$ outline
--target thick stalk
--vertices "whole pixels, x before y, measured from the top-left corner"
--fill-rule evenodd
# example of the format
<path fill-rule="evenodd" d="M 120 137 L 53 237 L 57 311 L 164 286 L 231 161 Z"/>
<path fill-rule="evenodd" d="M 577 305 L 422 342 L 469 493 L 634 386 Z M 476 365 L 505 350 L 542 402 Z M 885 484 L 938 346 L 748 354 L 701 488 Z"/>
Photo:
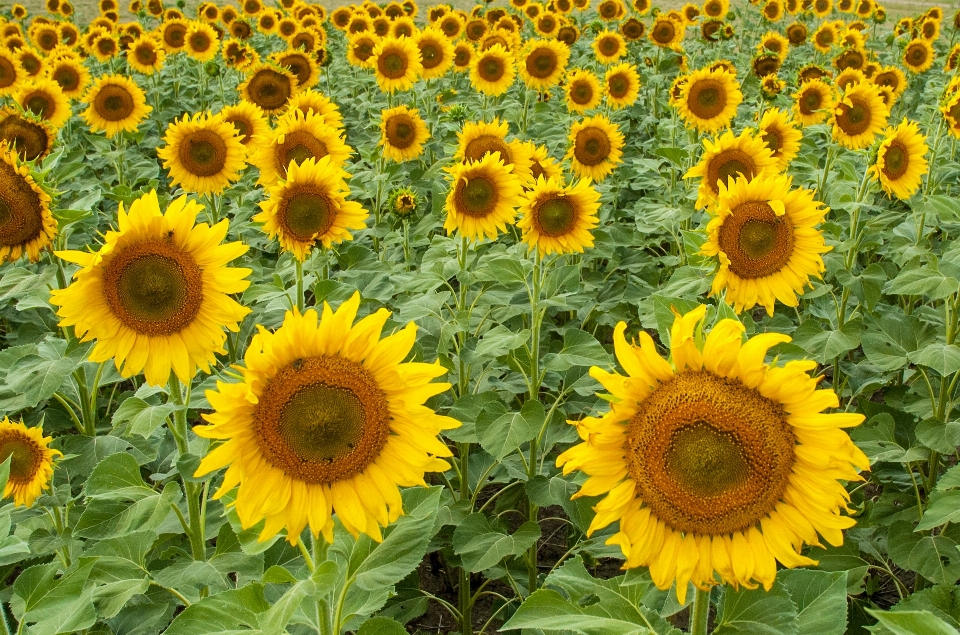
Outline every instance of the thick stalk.
<path fill-rule="evenodd" d="M 205 560 L 204 533 L 199 496 L 200 486 L 183 478 L 183 484 L 188 506 L 188 522 L 190 529 L 189 536 L 193 558 L 200 561 Z M 169 383 L 170 399 L 174 404 L 183 407 L 174 412 L 173 425 L 171 429 L 180 454 L 184 455 L 188 452 L 187 409 L 189 399 L 185 400 L 180 382 L 175 374 L 171 374 Z"/>
<path fill-rule="evenodd" d="M 296 288 L 297 296 L 296 301 L 297 309 L 301 314 L 304 310 L 305 299 L 304 296 L 303 269 L 303 264 L 299 259 L 295 257 L 296 277 Z"/>
<path fill-rule="evenodd" d="M 826 189 L 829 173 L 837 154 L 836 145 L 828 141 L 829 145 L 822 175 L 818 187 L 817 194 L 820 201 L 824 203 L 827 203 Z"/>
<path fill-rule="evenodd" d="M 539 356 L 542 315 L 540 305 L 543 277 L 543 261 L 538 248 L 535 255 L 530 294 L 531 318 L 531 350 L 529 389 L 529 400 L 539 400 L 541 370 L 539 363 Z M 538 542 L 534 542 L 529 549 L 527 554 L 528 572 L 528 589 L 531 594 L 535 591 L 539 584 L 538 563 Z M 528 471 L 528 476 L 531 480 L 538 474 L 539 452 L 539 436 L 530 441 Z M 538 507 L 528 496 L 528 521 L 538 522 Z"/>
<path fill-rule="evenodd" d="M 707 635 L 708 631 L 708 624 L 710 609 L 710 590 L 704 591 L 697 589 L 693 604 L 690 623 L 690 635 Z"/>

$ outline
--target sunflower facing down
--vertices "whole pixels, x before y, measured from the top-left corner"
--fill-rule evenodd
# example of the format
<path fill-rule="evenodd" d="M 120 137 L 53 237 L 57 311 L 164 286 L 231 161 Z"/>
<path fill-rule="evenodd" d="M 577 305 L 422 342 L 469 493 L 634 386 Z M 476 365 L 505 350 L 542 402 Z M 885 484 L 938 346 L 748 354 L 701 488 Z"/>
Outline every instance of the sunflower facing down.
<path fill-rule="evenodd" d="M 845 91 L 835 107 L 831 121 L 834 140 L 850 150 L 857 150 L 865 148 L 872 144 L 877 134 L 882 132 L 887 123 L 888 111 L 875 86 L 867 83 L 853 84 Z"/>
<path fill-rule="evenodd" d="M 486 153 L 480 160 L 467 163 L 459 163 L 445 169 L 450 173 L 450 186 L 445 205 L 447 214 L 444 226 L 449 235 L 458 230 L 463 237 L 479 241 L 486 237 L 495 240 L 499 233 L 506 233 L 506 225 L 515 223 L 516 209 L 521 203 L 523 190 L 521 181 L 513 171 L 513 166 L 506 165 L 498 153 Z"/>
<path fill-rule="evenodd" d="M 310 158 L 319 159 L 325 156 L 330 156 L 333 163 L 339 167 L 345 163 L 353 152 L 352 148 L 346 144 L 343 133 L 326 122 L 323 116 L 312 113 L 304 115 L 300 110 L 290 112 L 280 119 L 276 128 L 268 136 L 255 139 L 256 149 L 251 152 L 250 162 L 260 169 L 259 185 L 269 186 L 286 177 L 290 165 L 302 162 Z"/>
<path fill-rule="evenodd" d="M 88 107 L 80 114 L 93 132 L 103 132 L 108 136 L 112 137 L 122 132 L 135 132 L 143 120 L 153 109 L 146 104 L 146 94 L 133 80 L 121 75 L 101 75 L 89 90 L 83 100 Z"/>
<path fill-rule="evenodd" d="M 569 186 L 564 185 L 562 179 L 553 178 L 545 179 L 541 176 L 524 196 L 520 209 L 521 219 L 516 223 L 522 232 L 522 241 L 528 245 L 530 251 L 537 249 L 542 255 L 570 253 L 582 253 L 585 248 L 592 247 L 594 243 L 591 231 L 599 224 L 598 216 L 600 194 L 593 188 L 588 178 Z"/>
<path fill-rule="evenodd" d="M 624 137 L 618 126 L 602 115 L 596 115 L 574 123 L 571 127 L 568 137 L 570 145 L 565 158 L 570 159 L 573 173 L 579 178 L 589 178 L 598 182 L 603 181 L 621 161 Z"/>
<path fill-rule="evenodd" d="M 884 139 L 879 146 L 875 163 L 867 169 L 874 180 L 878 180 L 886 193 L 906 201 L 919 189 L 923 177 L 928 171 L 928 163 L 924 157 L 928 150 L 924 135 L 920 134 L 919 126 L 905 118 L 896 128 L 888 128 Z"/>
<path fill-rule="evenodd" d="M 36 161 L 41 160 L 49 154 L 53 147 L 56 134 L 51 127 L 41 120 L 29 117 L 13 107 L 0 109 L 0 145 L 4 142 L 24 161 Z"/>
<path fill-rule="evenodd" d="M 49 246 L 57 232 L 57 223 L 50 211 L 51 198 L 34 180 L 27 165 L 20 161 L 15 148 L 8 147 L 6 142 L 0 140 L 0 263 L 14 261 L 26 254 L 32 263 L 39 260 L 41 250 Z"/>
<path fill-rule="evenodd" d="M 49 447 L 52 437 L 44 437 L 41 426 L 27 427 L 21 422 L 12 423 L 5 416 L 0 424 L 0 465 L 10 457 L 9 477 L 3 491 L 3 498 L 12 498 L 15 506 L 23 506 L 30 507 L 44 490 L 49 488 L 54 466 L 54 459 L 59 456 L 63 456 L 60 451 Z"/>
<path fill-rule="evenodd" d="M 723 319 L 701 340 L 705 305 L 674 320 L 670 337 L 671 358 L 661 358 L 651 337 L 642 330 L 635 345 L 625 339 L 626 324 L 620 321 L 614 332 L 614 351 L 626 375 L 591 367 L 590 373 L 611 395 L 611 409 L 601 417 L 572 421 L 582 441 L 556 459 L 566 475 L 578 469 L 589 475 L 576 496 L 602 496 L 587 535 L 618 521 L 619 529 L 607 542 L 619 545 L 625 557 L 624 568 L 648 567 L 655 586 L 666 591 L 675 583 L 678 598 L 683 604 L 689 582 L 706 591 L 718 582 L 750 588 L 773 586 L 779 561 L 785 568 L 817 564 L 799 553 L 804 543 L 818 545 L 818 532 L 830 545 L 842 545 L 843 530 L 856 522 L 840 514 L 850 499 L 840 480 L 861 480 L 856 469 L 869 469 L 869 461 L 842 429 L 860 424 L 865 417 L 855 413 L 826 414 L 820 411 L 840 405 L 834 390 L 817 390 L 818 379 L 807 374 L 817 366 L 813 361 L 791 361 L 779 367 L 763 362 L 770 347 L 790 340 L 789 336 L 766 332 L 743 342 L 744 326 L 737 320 Z"/>
<path fill-rule="evenodd" d="M 749 180 L 742 175 L 721 188 L 714 216 L 707 226 L 708 239 L 701 251 L 702 255 L 719 257 L 719 269 L 713 280 L 711 294 L 718 294 L 725 290 L 725 301 L 733 305 L 736 312 L 750 309 L 759 304 L 772 316 L 776 300 L 795 308 L 811 276 L 819 278 L 825 269 L 821 254 L 830 250 L 817 228 L 829 210 L 814 200 L 814 192 L 804 189 L 791 189 L 792 178 L 784 175 L 769 175 Z"/>
<path fill-rule="evenodd" d="M 439 363 L 403 362 L 415 344 L 416 326 L 412 323 L 390 336 L 380 337 L 390 313 L 383 308 L 354 324 L 361 299 L 358 292 L 334 312 L 325 302 L 321 317 L 312 309 L 303 314 L 288 312 L 281 327 L 273 334 L 262 327 L 245 352 L 242 383 L 217 382 L 217 390 L 206 393 L 214 412 L 203 416 L 211 425 L 194 427 L 197 436 L 224 441 L 205 456 L 196 473 L 197 477 L 227 466 L 217 498 L 238 486 L 235 507 L 243 528 L 265 521 L 259 539 L 264 542 L 285 528 L 287 541 L 296 545 L 304 528 L 333 542 L 333 513 L 353 536 L 363 533 L 378 541 L 382 539 L 381 529 L 403 514 L 399 487 L 425 486 L 424 473 L 447 471 L 450 451 L 437 437 L 441 430 L 456 428 L 461 424 L 422 405 L 428 398 L 446 391 L 451 384 L 431 381 L 447 372 Z"/>
<path fill-rule="evenodd" d="M 379 144 L 383 146 L 384 156 L 396 162 L 403 162 L 419 157 L 423 151 L 423 145 L 430 137 L 430 133 L 424 121 L 420 118 L 418 110 L 409 108 L 405 106 L 399 106 L 394 108 L 383 111 L 381 119 L 381 139 Z"/>
<path fill-rule="evenodd" d="M 206 372 L 216 361 L 215 353 L 223 353 L 224 327 L 237 333 L 241 319 L 250 311 L 229 296 L 247 289 L 250 269 L 228 268 L 227 264 L 247 251 L 248 247 L 239 242 L 221 244 L 228 231 L 227 219 L 210 228 L 206 223 L 194 224 L 202 206 L 184 197 L 174 200 L 163 213 L 155 190 L 132 202 L 128 214 L 121 203 L 118 213 L 118 230 L 107 231 L 104 244 L 98 252 L 60 251 L 58 257 L 81 266 L 68 288 L 51 291 L 51 303 L 59 307 L 60 327 L 73 326 L 81 341 L 98 340 L 90 354 L 90 362 L 104 362 L 113 359 L 120 374 L 126 378 L 144 372 L 147 383 L 160 387 L 168 382 L 171 371 L 184 383 L 191 381 L 198 367 Z"/>
<path fill-rule="evenodd" d="M 165 146 L 158 149 L 156 154 L 170 174 L 172 185 L 179 185 L 186 191 L 202 194 L 222 192 L 226 187 L 240 178 L 240 173 L 246 166 L 246 151 L 233 124 L 224 121 L 222 116 L 205 113 L 197 113 L 192 116 L 188 115 L 169 125 L 164 136 Z"/>
<path fill-rule="evenodd" d="M 372 66 L 375 72 L 376 80 L 382 91 L 390 93 L 400 90 L 404 91 L 410 89 L 422 72 L 422 66 L 419 49 L 411 39 L 406 37 L 389 37 L 381 40 L 374 49 Z"/>
<path fill-rule="evenodd" d="M 737 108 L 742 100 L 742 95 L 735 77 L 721 69 L 700 69 L 688 75 L 687 80 L 680 88 L 680 97 L 676 100 L 680 116 L 686 125 L 704 133 L 713 133 L 728 127 L 736 114 Z"/>
<path fill-rule="evenodd" d="M 685 174 L 684 178 L 700 178 L 696 207 L 712 211 L 716 205 L 716 200 L 721 191 L 720 185 L 726 185 L 732 180 L 743 174 L 748 180 L 761 176 L 775 173 L 777 162 L 767 144 L 751 130 L 747 128 L 738 137 L 728 130 L 714 140 L 703 139 L 704 150 L 700 162 Z"/>
<path fill-rule="evenodd" d="M 318 241 L 326 248 L 353 238 L 349 230 L 365 229 L 365 222 L 369 214 L 359 203 L 346 200 L 345 196 L 350 193 L 345 180 L 349 175 L 328 155 L 317 159 L 311 158 L 299 163 L 292 161 L 286 174 L 286 179 L 270 187 L 268 199 L 260 204 L 263 210 L 252 219 L 263 224 L 263 230 L 271 239 L 278 238 L 281 248 L 286 251 L 291 251 L 298 260 L 303 262 Z"/>
<path fill-rule="evenodd" d="M 803 136 L 802 132 L 795 128 L 787 112 L 776 108 L 765 111 L 758 127 L 759 136 L 771 151 L 777 162 L 776 170 L 780 172 L 786 171 L 791 161 L 798 155 L 800 148 L 800 142 Z"/>

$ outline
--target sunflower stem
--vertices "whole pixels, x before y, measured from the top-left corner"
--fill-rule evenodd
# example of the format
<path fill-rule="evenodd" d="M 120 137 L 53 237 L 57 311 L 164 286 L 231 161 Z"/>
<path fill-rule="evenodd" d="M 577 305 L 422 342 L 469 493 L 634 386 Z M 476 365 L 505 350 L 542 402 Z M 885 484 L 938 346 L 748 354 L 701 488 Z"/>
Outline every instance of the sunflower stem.
<path fill-rule="evenodd" d="M 193 559 L 200 561 L 205 560 L 204 531 L 199 494 L 201 489 L 198 483 L 191 482 L 181 475 L 188 506 L 188 513 L 189 537 Z M 185 400 L 183 389 L 176 375 L 172 373 L 169 382 L 169 396 L 172 403 L 180 407 L 173 414 L 173 424 L 171 428 L 180 456 L 186 455 L 189 450 L 187 432 L 187 408 L 189 404 L 189 390 Z"/>
<path fill-rule="evenodd" d="M 540 339 L 543 314 L 540 305 L 544 272 L 543 260 L 538 248 L 535 253 L 530 295 L 531 317 L 531 350 L 529 392 L 529 399 L 535 401 L 539 399 L 541 379 L 541 373 L 539 361 Z M 531 595 L 538 586 L 539 581 L 538 562 L 538 542 L 534 542 L 529 549 L 527 554 L 528 572 L 528 591 Z M 538 472 L 539 436 L 530 441 L 529 453 L 528 474 L 530 479 L 534 478 Z M 537 523 L 539 508 L 528 496 L 528 520 Z"/>
<path fill-rule="evenodd" d="M 825 190 L 827 183 L 830 170 L 836 157 L 837 152 L 835 144 L 830 143 L 828 148 L 823 171 L 817 190 L 817 193 L 821 202 L 827 203 L 826 191 Z"/>
<path fill-rule="evenodd" d="M 691 616 L 690 625 L 690 635 L 707 635 L 708 631 L 708 622 L 710 610 L 710 591 L 697 589 L 694 599 Z"/>
<path fill-rule="evenodd" d="M 304 310 L 304 305 L 305 301 L 304 296 L 303 269 L 303 263 L 297 258 L 295 258 L 296 275 L 297 295 L 296 301 L 298 310 L 301 314 Z"/>
<path fill-rule="evenodd" d="M 938 117 L 938 125 L 931 157 L 928 165 L 930 166 L 926 182 L 923 189 L 923 195 L 926 196 L 930 193 L 935 180 L 935 171 L 942 139 L 942 134 L 944 126 L 944 117 Z"/>

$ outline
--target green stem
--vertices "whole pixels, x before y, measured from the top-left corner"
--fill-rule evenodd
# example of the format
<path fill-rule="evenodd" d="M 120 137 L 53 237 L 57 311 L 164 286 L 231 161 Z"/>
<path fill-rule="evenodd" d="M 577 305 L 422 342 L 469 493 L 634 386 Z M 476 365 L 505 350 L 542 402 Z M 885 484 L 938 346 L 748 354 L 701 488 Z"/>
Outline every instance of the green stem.
<path fill-rule="evenodd" d="M 296 276 L 297 296 L 296 300 L 297 308 L 301 314 L 304 310 L 304 306 L 305 302 L 304 295 L 303 270 L 303 264 L 299 259 L 295 257 Z"/>
<path fill-rule="evenodd" d="M 199 495 L 200 486 L 183 478 L 183 484 L 188 506 L 189 528 L 189 536 L 193 558 L 200 561 L 205 560 L 204 533 Z M 171 403 L 183 407 L 174 412 L 173 426 L 171 428 L 180 455 L 184 455 L 189 452 L 187 433 L 187 411 L 189 395 L 185 401 L 181 384 L 175 374 L 171 374 L 169 384 Z"/>
<path fill-rule="evenodd" d="M 473 600 L 471 590 L 470 574 L 461 567 L 459 570 L 459 581 L 458 590 L 459 608 L 461 627 L 461 635 L 473 635 L 472 612 L 472 602 Z"/>
<path fill-rule="evenodd" d="M 941 144 L 944 120 L 942 117 L 938 117 L 938 125 L 933 148 L 929 164 L 930 168 L 928 173 L 926 182 L 923 189 L 923 196 L 929 195 L 935 180 L 934 176 L 939 152 Z"/>
<path fill-rule="evenodd" d="M 693 604 L 690 623 L 690 635 L 707 635 L 708 631 L 708 624 L 710 609 L 710 590 L 705 591 L 697 589 Z"/>
<path fill-rule="evenodd" d="M 818 187 L 818 196 L 821 202 L 827 203 L 827 198 L 825 190 L 830 170 L 836 157 L 837 150 L 835 144 L 830 143 L 828 149 L 824 167 Z"/>
<path fill-rule="evenodd" d="M 531 347 L 529 400 L 539 400 L 541 377 L 539 357 L 542 316 L 540 301 L 542 292 L 543 274 L 544 267 L 539 248 L 535 253 L 530 296 L 531 316 Z M 539 581 L 538 562 L 538 542 L 535 541 L 528 550 L 527 558 L 528 570 L 528 588 L 530 595 L 537 589 Z M 538 473 L 539 449 L 539 439 L 536 437 L 530 441 L 528 471 L 528 476 L 531 480 Z M 539 507 L 528 496 L 528 521 L 538 522 Z"/>

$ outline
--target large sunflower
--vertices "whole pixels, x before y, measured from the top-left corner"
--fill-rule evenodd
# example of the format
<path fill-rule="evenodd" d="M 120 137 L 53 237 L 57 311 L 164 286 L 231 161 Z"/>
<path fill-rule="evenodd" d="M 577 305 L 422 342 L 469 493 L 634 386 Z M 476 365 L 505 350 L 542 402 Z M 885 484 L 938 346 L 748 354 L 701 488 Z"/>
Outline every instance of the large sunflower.
<path fill-rule="evenodd" d="M 354 151 L 345 142 L 343 133 L 326 122 L 323 116 L 312 113 L 305 115 L 297 109 L 289 113 L 280 120 L 277 127 L 270 136 L 261 138 L 256 142 L 258 146 L 250 161 L 260 169 L 258 184 L 269 186 L 286 177 L 287 171 L 291 164 L 300 163 L 310 158 L 319 159 L 328 155 L 335 166 L 342 167 Z"/>
<path fill-rule="evenodd" d="M 543 256 L 552 253 L 580 253 L 594 244 L 592 231 L 599 223 L 597 215 L 600 205 L 600 194 L 593 188 L 588 178 L 566 187 L 561 178 L 544 179 L 541 175 L 530 190 L 525 193 L 520 209 L 521 219 L 516 223 L 522 232 L 522 240 L 529 246 L 529 250 L 537 249 Z"/>
<path fill-rule="evenodd" d="M 605 179 L 621 161 L 624 137 L 618 126 L 601 114 L 573 123 L 568 138 L 570 145 L 565 158 L 570 159 L 573 173 L 579 178 L 590 178 L 598 182 Z"/>
<path fill-rule="evenodd" d="M 539 91 L 544 91 L 557 84 L 560 80 L 566 68 L 570 55 L 570 49 L 564 44 L 556 40 L 542 39 L 535 39 L 528 42 L 523 50 L 521 62 L 519 66 L 520 75 L 525 84 Z"/>
<path fill-rule="evenodd" d="M 283 110 L 287 105 L 290 98 L 298 92 L 299 88 L 296 77 L 285 69 L 264 64 L 260 64 L 251 69 L 245 82 L 240 85 L 239 90 L 243 99 L 257 105 L 267 114 L 272 114 Z"/>
<path fill-rule="evenodd" d="M 522 202 L 522 182 L 513 171 L 511 165 L 506 165 L 500 155 L 487 153 L 480 160 L 467 163 L 458 163 L 446 169 L 450 174 L 450 187 L 446 202 L 447 215 L 444 227 L 450 235 L 458 230 L 462 236 L 471 239 L 482 240 L 485 236 L 495 241 L 499 233 L 506 232 L 506 225 L 515 223 L 516 209 Z"/>
<path fill-rule="evenodd" d="M 0 141 L 0 263 L 17 260 L 25 253 L 32 262 L 39 260 L 41 250 L 50 245 L 57 231 L 57 224 L 50 211 L 51 198 L 34 180 L 27 165 L 21 162 L 15 150 Z"/>
<path fill-rule="evenodd" d="M 680 116 L 688 127 L 693 127 L 702 133 L 713 133 L 728 127 L 736 114 L 737 108 L 742 100 L 742 95 L 735 77 L 721 69 L 699 69 L 688 75 L 687 80 L 680 88 L 680 95 L 676 102 Z"/>
<path fill-rule="evenodd" d="M 831 121 L 834 141 L 835 140 L 848 149 L 857 150 L 867 147 L 872 144 L 877 134 L 882 132 L 887 123 L 888 111 L 875 86 L 868 83 L 853 84 L 845 91 L 835 107 Z"/>
<path fill-rule="evenodd" d="M 719 185 L 729 185 L 730 181 L 742 175 L 749 179 L 775 173 L 777 162 L 768 146 L 761 137 L 755 135 L 752 130 L 746 129 L 738 137 L 728 130 L 713 141 L 707 139 L 703 140 L 704 150 L 700 162 L 685 174 L 684 178 L 700 178 L 696 207 L 713 210 L 721 190 Z"/>
<path fill-rule="evenodd" d="M 517 140 L 507 141 L 506 136 L 509 130 L 508 123 L 496 117 L 493 122 L 467 122 L 458 136 L 458 150 L 453 157 L 454 161 L 473 162 L 479 161 L 489 154 L 498 153 L 506 166 L 512 166 L 512 172 L 524 183 L 531 177 L 532 150 L 525 144 Z"/>
<path fill-rule="evenodd" d="M 475 89 L 485 94 L 495 96 L 503 94 L 513 83 L 516 76 L 516 64 L 512 54 L 498 44 L 479 52 L 471 63 L 470 80 Z"/>
<path fill-rule="evenodd" d="M 121 75 L 101 75 L 87 93 L 83 100 L 88 107 L 80 114 L 92 131 L 104 133 L 111 137 L 121 132 L 135 132 L 142 121 L 153 109 L 146 104 L 146 94 L 133 80 Z"/>
<path fill-rule="evenodd" d="M 381 330 L 391 314 L 383 308 L 354 324 L 361 298 L 358 292 L 333 312 L 325 302 L 320 319 L 314 310 L 287 313 L 282 326 L 274 333 L 261 328 L 246 351 L 242 383 L 218 382 L 217 390 L 206 393 L 215 412 L 203 416 L 211 425 L 193 428 L 199 436 L 225 441 L 206 455 L 196 472 L 200 476 L 229 465 L 216 499 L 238 486 L 235 506 L 243 528 L 265 521 L 259 540 L 268 540 L 285 527 L 287 540 L 296 545 L 304 528 L 333 542 L 333 512 L 352 535 L 362 533 L 380 541 L 382 528 L 403 514 L 399 486 L 425 485 L 424 474 L 450 468 L 442 458 L 452 454 L 437 437 L 441 430 L 456 428 L 461 424 L 422 405 L 427 399 L 448 389 L 450 384 L 431 381 L 447 372 L 439 363 L 402 363 L 415 344 L 416 325 L 412 324 L 381 340 Z"/>
<path fill-rule="evenodd" d="M 875 163 L 867 169 L 874 179 L 879 181 L 885 192 L 903 200 L 910 199 L 920 186 L 922 178 L 928 171 L 928 164 L 924 156 L 929 151 L 924 136 L 920 134 L 919 126 L 905 118 L 896 128 L 888 128 L 884 139 L 879 146 Z"/>
<path fill-rule="evenodd" d="M 609 67 L 605 75 L 605 86 L 606 100 L 609 106 L 615 110 L 625 108 L 633 105 L 639 96 L 640 83 L 640 76 L 635 66 L 627 62 Z"/>
<path fill-rule="evenodd" d="M 27 427 L 21 422 L 13 423 L 5 416 L 0 424 L 0 465 L 10 458 L 9 477 L 3 491 L 3 498 L 12 498 L 15 506 L 23 506 L 30 507 L 43 490 L 48 489 L 53 472 L 55 457 L 62 456 L 61 451 L 48 447 L 53 437 L 44 437 L 41 426 Z"/>
<path fill-rule="evenodd" d="M 903 56 L 903 62 L 907 69 L 914 73 L 921 73 L 926 71 L 932 67 L 935 57 L 935 53 L 931 44 L 927 39 L 915 39 L 910 41 L 905 48 Z"/>
<path fill-rule="evenodd" d="M 777 162 L 776 170 L 780 172 L 786 171 L 791 161 L 798 155 L 800 148 L 800 142 L 803 136 L 802 132 L 795 128 L 786 111 L 777 108 L 773 108 L 764 112 L 758 127 L 758 133 L 761 139 L 771 151 Z"/>
<path fill-rule="evenodd" d="M 661 358 L 651 337 L 641 329 L 637 346 L 625 340 L 626 323 L 620 322 L 614 330 L 614 349 L 626 376 L 593 367 L 589 373 L 610 393 L 611 410 L 599 418 L 589 417 L 573 422 L 582 441 L 556 459 L 566 474 L 578 469 L 589 475 L 576 496 L 603 496 L 587 534 L 619 521 L 619 530 L 607 543 L 619 545 L 625 557 L 624 568 L 646 566 L 656 587 L 666 590 L 675 583 L 679 601 L 684 602 L 689 581 L 703 591 L 720 582 L 749 588 L 773 586 L 778 562 L 787 567 L 817 564 L 799 553 L 804 543 L 818 544 L 817 532 L 832 545 L 842 545 L 842 531 L 856 522 L 839 514 L 850 498 L 838 480 L 861 480 L 854 468 L 869 469 L 869 461 L 841 428 L 859 425 L 865 417 L 855 413 L 826 414 L 820 411 L 840 405 L 834 390 L 816 390 L 820 378 L 807 375 L 817 364 L 809 361 L 791 361 L 780 367 L 763 362 L 769 347 L 790 340 L 789 336 L 765 332 L 743 343 L 744 326 L 737 320 L 723 319 L 701 340 L 705 305 L 675 319 L 670 337 L 671 361 Z"/>
<path fill-rule="evenodd" d="M 375 34 L 361 33 L 348 38 L 346 49 L 346 56 L 349 63 L 360 68 L 372 68 L 375 59 L 373 56 L 374 51 L 381 38 Z"/>
<path fill-rule="evenodd" d="M 791 177 L 780 175 L 761 176 L 750 180 L 741 175 L 725 186 L 721 186 L 716 209 L 707 229 L 708 239 L 702 248 L 701 254 L 719 257 L 719 269 L 712 282 L 712 294 L 725 293 L 725 299 L 738 313 L 758 305 L 764 306 L 768 314 L 773 315 L 776 300 L 792 308 L 798 305 L 797 296 L 803 294 L 811 276 L 820 277 L 825 268 L 821 255 L 830 250 L 816 226 L 821 223 L 829 210 L 814 199 L 814 192 L 804 189 L 791 189 Z"/>
<path fill-rule="evenodd" d="M 198 367 L 207 372 L 226 339 L 223 327 L 237 333 L 239 323 L 249 311 L 229 296 L 247 289 L 249 270 L 225 266 L 248 250 L 241 242 L 221 244 L 228 231 L 227 219 L 212 227 L 195 223 L 202 206 L 184 197 L 174 200 L 162 214 L 155 190 L 132 202 L 128 215 L 121 203 L 118 213 L 118 231 L 108 231 L 99 252 L 62 251 L 57 256 L 81 266 L 68 288 L 52 291 L 51 303 L 59 307 L 60 327 L 73 326 L 81 341 L 98 340 L 90 354 L 90 361 L 103 362 L 113 359 L 123 378 L 144 372 L 148 384 L 160 386 L 168 382 L 171 370 L 182 382 L 190 382 Z"/>
<path fill-rule="evenodd" d="M 41 120 L 30 118 L 12 107 L 0 109 L 0 143 L 6 142 L 9 149 L 14 151 L 22 160 L 29 161 L 41 160 L 49 154 L 52 149 L 56 135 L 52 128 Z"/>
<path fill-rule="evenodd" d="M 601 84 L 596 75 L 587 70 L 575 69 L 568 74 L 565 88 L 566 102 L 569 111 L 582 114 L 587 111 L 597 107 L 600 103 L 603 94 Z"/>
<path fill-rule="evenodd" d="M 825 121 L 829 116 L 835 105 L 834 90 L 822 79 L 816 78 L 803 82 L 794 96 L 794 114 L 802 126 L 816 125 Z"/>
<path fill-rule="evenodd" d="M 302 162 L 291 162 L 286 174 L 286 179 L 270 187 L 268 199 L 260 204 L 263 210 L 252 219 L 263 224 L 263 229 L 271 239 L 278 238 L 282 249 L 293 252 L 297 260 L 304 261 L 315 244 L 319 242 L 326 248 L 352 238 L 349 229 L 359 230 L 365 228 L 365 222 L 369 214 L 360 204 L 345 198 L 349 191 L 344 178 L 350 176 L 328 155 L 317 159 L 311 157 Z"/>
<path fill-rule="evenodd" d="M 430 133 L 425 123 L 419 115 L 419 111 L 405 106 L 399 106 L 382 112 L 380 129 L 381 133 L 380 143 L 383 147 L 383 152 L 386 157 L 396 162 L 403 162 L 419 157 L 423 151 L 423 145 L 430 137 Z"/>
<path fill-rule="evenodd" d="M 58 83 L 50 79 L 44 78 L 35 78 L 22 83 L 20 88 L 14 96 L 14 101 L 25 111 L 31 112 L 54 128 L 59 129 L 70 119 L 72 113 L 69 101 Z"/>
<path fill-rule="evenodd" d="M 420 54 L 422 69 L 421 77 L 425 80 L 430 80 L 442 77 L 453 66 L 453 55 L 454 45 L 444 33 L 436 28 L 429 26 L 416 35 L 415 42 Z"/>
<path fill-rule="evenodd" d="M 615 63 L 627 53 L 626 43 L 622 35 L 615 31 L 607 30 L 603 30 L 595 36 L 592 46 L 595 56 L 600 63 L 606 65 Z"/>
<path fill-rule="evenodd" d="M 381 40 L 374 49 L 372 66 L 375 73 L 376 80 L 382 91 L 391 93 L 399 90 L 404 91 L 411 88 L 422 72 L 422 64 L 418 47 L 409 37 L 389 37 Z"/>

